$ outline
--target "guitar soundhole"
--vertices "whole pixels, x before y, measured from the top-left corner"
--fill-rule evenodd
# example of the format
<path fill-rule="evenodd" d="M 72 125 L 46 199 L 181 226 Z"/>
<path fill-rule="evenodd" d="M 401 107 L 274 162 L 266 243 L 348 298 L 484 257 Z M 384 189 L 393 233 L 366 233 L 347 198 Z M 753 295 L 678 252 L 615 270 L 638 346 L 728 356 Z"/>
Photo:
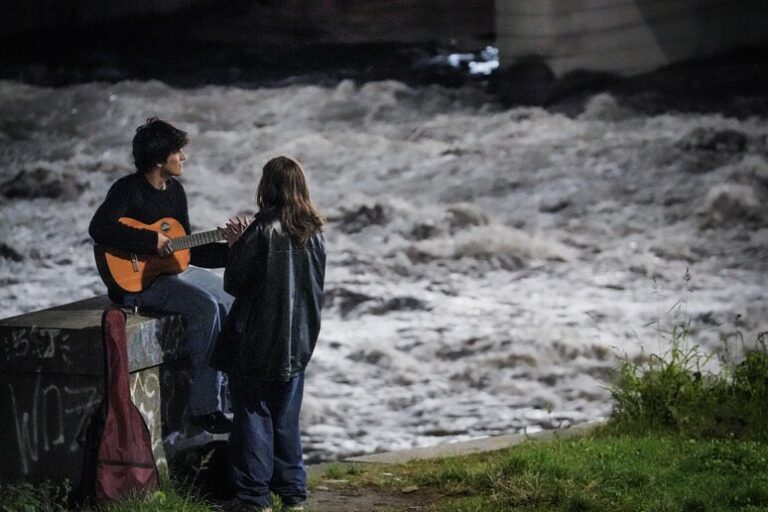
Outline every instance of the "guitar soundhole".
<path fill-rule="evenodd" d="M 163 232 L 167 232 L 170 228 L 171 227 L 169 223 L 165 222 L 163 222 L 160 227 Z"/>

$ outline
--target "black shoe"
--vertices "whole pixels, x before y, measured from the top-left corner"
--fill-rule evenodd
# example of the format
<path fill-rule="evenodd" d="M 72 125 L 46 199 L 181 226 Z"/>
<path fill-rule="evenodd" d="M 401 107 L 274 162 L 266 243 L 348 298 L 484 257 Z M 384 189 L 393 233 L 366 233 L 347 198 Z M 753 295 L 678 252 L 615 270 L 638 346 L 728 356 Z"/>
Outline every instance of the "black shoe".
<path fill-rule="evenodd" d="M 208 414 L 198 416 L 194 416 L 189 420 L 192 424 L 200 427 L 206 431 L 213 434 L 222 434 L 232 432 L 233 426 L 232 420 L 226 417 L 222 411 L 215 411 Z"/>

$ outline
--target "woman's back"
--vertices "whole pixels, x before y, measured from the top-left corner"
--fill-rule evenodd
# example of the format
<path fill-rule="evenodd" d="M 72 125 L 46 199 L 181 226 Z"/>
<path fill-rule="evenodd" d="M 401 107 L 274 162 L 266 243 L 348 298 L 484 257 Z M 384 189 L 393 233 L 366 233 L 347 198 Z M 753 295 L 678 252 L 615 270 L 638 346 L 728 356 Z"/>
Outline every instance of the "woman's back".
<path fill-rule="evenodd" d="M 324 235 L 318 230 L 302 244 L 287 233 L 279 219 L 272 216 L 258 215 L 231 250 L 230 261 L 224 274 L 224 289 L 236 298 L 211 362 L 212 366 L 227 372 L 242 375 L 263 376 L 265 380 L 286 380 L 304 370 L 312 355 L 320 329 L 325 267 Z"/>

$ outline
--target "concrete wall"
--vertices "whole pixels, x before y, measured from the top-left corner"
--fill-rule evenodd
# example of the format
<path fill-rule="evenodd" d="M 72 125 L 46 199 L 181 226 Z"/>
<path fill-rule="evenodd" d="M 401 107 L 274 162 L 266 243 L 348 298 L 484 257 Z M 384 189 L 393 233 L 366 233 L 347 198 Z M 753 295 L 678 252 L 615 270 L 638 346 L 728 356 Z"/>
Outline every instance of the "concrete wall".
<path fill-rule="evenodd" d="M 101 314 L 112 303 L 105 297 L 100 297 L 0 320 L 0 466 L 0 483 L 22 480 L 38 483 L 48 479 L 58 482 L 68 477 L 76 491 L 79 485 L 84 457 L 83 445 L 85 429 L 104 396 L 104 355 L 101 337 Z M 180 317 L 173 315 L 144 315 L 130 314 L 127 319 L 128 349 L 131 397 L 143 416 L 150 432 L 155 459 L 161 471 L 167 471 L 168 461 L 181 451 L 211 442 L 212 436 L 189 424 L 190 365 L 183 347 L 184 327 Z"/>
<path fill-rule="evenodd" d="M 26 31 L 57 27 L 81 27 L 94 22 L 117 19 L 133 16 L 147 16 L 173 12 L 199 4 L 211 3 L 211 0 L 52 0 L 0 0 L 0 36 L 12 35 Z"/>
<path fill-rule="evenodd" d="M 479 47 L 491 41 L 494 29 L 494 0 L 354 0 L 283 0 L 272 2 L 241 0 L 217 3 L 211 0 L 0 0 L 0 37 L 47 28 L 80 28 L 94 22 L 175 12 L 196 5 L 208 5 L 201 24 L 196 23 L 196 37 L 213 41 L 233 41 L 248 45 L 256 43 L 303 44 L 310 43 L 425 42 L 455 43 L 462 47 Z M 188 22 L 183 26 L 169 27 L 170 30 L 189 29 Z"/>
<path fill-rule="evenodd" d="M 513 64 L 522 57 L 533 55 L 544 57 L 557 75 L 576 69 L 607 71 L 628 75 L 644 72 L 670 63 L 720 54 L 742 46 L 765 44 L 768 40 L 768 1 L 764 0 L 495 0 L 497 40 L 502 66 Z"/>

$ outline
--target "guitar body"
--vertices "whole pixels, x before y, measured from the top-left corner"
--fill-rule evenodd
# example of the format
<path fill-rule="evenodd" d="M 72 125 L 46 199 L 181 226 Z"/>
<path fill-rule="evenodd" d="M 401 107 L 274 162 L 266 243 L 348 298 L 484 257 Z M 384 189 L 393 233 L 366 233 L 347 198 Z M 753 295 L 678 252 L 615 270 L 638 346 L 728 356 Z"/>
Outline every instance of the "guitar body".
<path fill-rule="evenodd" d="M 103 281 L 109 286 L 116 287 L 126 292 L 136 293 L 147 289 L 160 274 L 176 274 L 182 272 L 188 268 L 191 256 L 190 249 L 177 250 L 168 256 L 147 255 L 133 254 L 101 246 L 97 243 L 94 247 L 94 253 L 98 271 Z M 162 233 L 170 238 L 177 238 L 185 236 L 186 232 L 180 222 L 170 217 L 161 219 L 152 224 L 145 224 L 132 218 L 122 217 L 118 221 L 131 227 L 149 230 Z"/>

